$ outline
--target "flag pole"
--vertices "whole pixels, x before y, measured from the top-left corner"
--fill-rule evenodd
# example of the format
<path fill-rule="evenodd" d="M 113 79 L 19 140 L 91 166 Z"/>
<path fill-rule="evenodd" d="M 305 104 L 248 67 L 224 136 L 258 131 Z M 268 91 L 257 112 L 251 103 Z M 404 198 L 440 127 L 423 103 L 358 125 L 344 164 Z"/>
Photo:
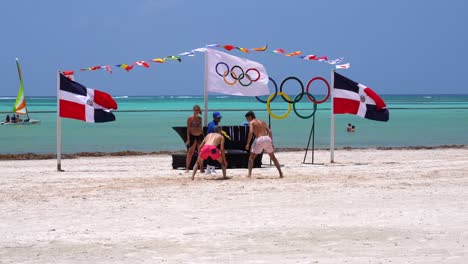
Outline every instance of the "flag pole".
<path fill-rule="evenodd" d="M 207 63 L 208 57 L 206 50 L 205 52 L 205 67 L 204 86 L 204 112 L 203 119 L 204 126 L 207 126 L 208 116 L 208 93 L 207 88 L 208 84 L 208 80 L 207 76 L 208 72 L 208 61 Z"/>
<path fill-rule="evenodd" d="M 331 123 L 330 142 L 330 163 L 334 163 L 334 148 L 335 126 L 335 116 L 333 112 L 334 106 L 333 102 L 334 100 L 334 74 L 336 70 L 334 69 L 332 70 L 331 71 L 331 89 L 330 93 L 331 95 Z"/>
<path fill-rule="evenodd" d="M 57 127 L 57 171 L 61 172 L 63 171 L 61 167 L 61 147 L 62 149 L 61 142 L 61 127 L 60 108 L 60 100 L 59 96 L 60 86 L 60 71 L 57 71 Z"/>

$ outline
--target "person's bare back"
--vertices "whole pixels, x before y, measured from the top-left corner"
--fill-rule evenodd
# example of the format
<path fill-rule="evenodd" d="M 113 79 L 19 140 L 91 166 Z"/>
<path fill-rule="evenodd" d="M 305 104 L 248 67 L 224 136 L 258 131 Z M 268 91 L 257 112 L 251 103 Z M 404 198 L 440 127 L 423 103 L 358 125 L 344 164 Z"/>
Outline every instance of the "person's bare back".
<path fill-rule="evenodd" d="M 253 119 L 249 124 L 254 134 L 257 138 L 262 136 L 266 136 L 269 134 L 268 129 L 269 131 L 267 124 L 262 120 L 257 119 Z"/>
<path fill-rule="evenodd" d="M 201 144 L 201 150 L 196 163 L 195 163 L 192 176 L 192 180 L 194 180 L 195 175 L 198 168 L 203 166 L 203 161 L 210 157 L 214 160 L 217 160 L 221 165 L 223 173 L 223 178 L 226 178 L 226 170 L 228 163 L 226 159 L 224 146 L 225 140 L 223 135 L 221 135 L 222 131 L 222 126 L 215 126 L 215 133 L 211 133 L 207 134 Z"/>
<path fill-rule="evenodd" d="M 203 142 L 202 145 L 210 145 L 217 146 L 221 144 L 224 140 L 224 138 L 221 134 L 217 133 L 211 133 L 207 135 L 206 136 L 204 140 L 204 144 Z"/>

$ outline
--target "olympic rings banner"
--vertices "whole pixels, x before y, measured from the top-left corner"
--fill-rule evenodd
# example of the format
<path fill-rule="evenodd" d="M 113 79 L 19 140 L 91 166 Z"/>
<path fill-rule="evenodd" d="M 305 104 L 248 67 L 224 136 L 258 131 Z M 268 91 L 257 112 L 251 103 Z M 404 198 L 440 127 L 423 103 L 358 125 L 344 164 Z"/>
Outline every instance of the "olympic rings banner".
<path fill-rule="evenodd" d="M 269 94 L 268 84 L 269 78 L 264 66 L 260 63 L 231 55 L 226 53 L 211 49 L 207 49 L 205 62 L 206 64 L 207 91 L 230 95 L 243 96 L 257 96 Z"/>
<path fill-rule="evenodd" d="M 315 77 L 309 80 L 306 87 L 306 89 L 304 92 L 304 85 L 302 81 L 298 78 L 293 76 L 289 76 L 281 82 L 279 92 L 277 84 L 273 78 L 269 77 L 269 79 L 274 86 L 275 92 L 269 95 L 267 101 L 260 99 L 257 95 L 256 99 L 261 102 L 266 104 L 267 110 L 271 117 L 278 119 L 283 119 L 287 117 L 290 113 L 293 107 L 295 113 L 298 117 L 303 119 L 307 119 L 315 115 L 316 110 L 318 104 L 324 103 L 329 98 L 330 94 L 330 86 L 328 82 L 325 78 L 321 77 Z M 313 109 L 311 114 L 306 116 L 298 113 L 296 108 L 296 104 L 302 99 L 305 94 L 313 105 Z M 288 103 L 288 109 L 285 114 L 281 115 L 277 115 L 272 112 L 271 106 L 271 102 L 277 98 L 277 95 L 280 95 L 284 102 Z M 326 86 L 327 90 L 327 94 L 323 98 L 319 100 L 314 97 L 311 93 L 310 88 L 314 81 L 321 81 Z M 291 81 L 296 82 L 300 86 L 301 92 L 295 96 L 292 101 L 291 98 L 284 90 L 285 84 Z"/>

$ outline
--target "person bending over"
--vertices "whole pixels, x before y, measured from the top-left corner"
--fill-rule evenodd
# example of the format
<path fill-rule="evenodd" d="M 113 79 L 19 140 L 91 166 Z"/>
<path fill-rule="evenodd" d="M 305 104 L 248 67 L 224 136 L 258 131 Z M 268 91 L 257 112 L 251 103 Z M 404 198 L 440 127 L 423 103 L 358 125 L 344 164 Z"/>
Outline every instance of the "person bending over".
<path fill-rule="evenodd" d="M 271 159 L 274 163 L 279 173 L 279 177 L 283 179 L 283 174 L 281 170 L 280 165 L 274 153 L 273 143 L 273 137 L 271 129 L 267 125 L 263 120 L 256 119 L 255 115 L 253 111 L 250 111 L 245 114 L 246 119 L 249 123 L 249 132 L 245 149 L 248 151 L 250 147 L 250 143 L 254 134 L 256 138 L 253 143 L 248 163 L 248 176 L 250 179 L 251 175 L 254 161 L 257 155 L 265 151 L 268 153 Z"/>
<path fill-rule="evenodd" d="M 207 134 L 201 144 L 201 150 L 198 156 L 197 162 L 194 166 L 192 176 L 192 180 L 194 180 L 195 175 L 198 169 L 203 166 L 203 161 L 210 157 L 214 160 L 217 160 L 221 165 L 224 180 L 226 177 L 226 170 L 228 163 L 226 159 L 224 146 L 225 140 L 222 134 L 222 126 L 217 126 L 214 133 Z M 218 150 L 218 144 L 220 147 Z"/>

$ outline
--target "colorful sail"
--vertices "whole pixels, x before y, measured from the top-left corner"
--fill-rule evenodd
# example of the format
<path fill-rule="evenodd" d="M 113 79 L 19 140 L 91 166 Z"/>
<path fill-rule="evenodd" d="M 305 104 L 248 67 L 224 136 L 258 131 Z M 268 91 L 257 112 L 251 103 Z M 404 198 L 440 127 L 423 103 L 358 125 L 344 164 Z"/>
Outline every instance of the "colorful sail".
<path fill-rule="evenodd" d="M 18 114 L 27 114 L 26 106 L 26 102 L 24 96 L 24 87 L 21 69 L 19 63 L 19 62 L 17 58 L 16 61 L 19 76 L 20 82 L 20 86 L 18 94 L 12 111 Z"/>

